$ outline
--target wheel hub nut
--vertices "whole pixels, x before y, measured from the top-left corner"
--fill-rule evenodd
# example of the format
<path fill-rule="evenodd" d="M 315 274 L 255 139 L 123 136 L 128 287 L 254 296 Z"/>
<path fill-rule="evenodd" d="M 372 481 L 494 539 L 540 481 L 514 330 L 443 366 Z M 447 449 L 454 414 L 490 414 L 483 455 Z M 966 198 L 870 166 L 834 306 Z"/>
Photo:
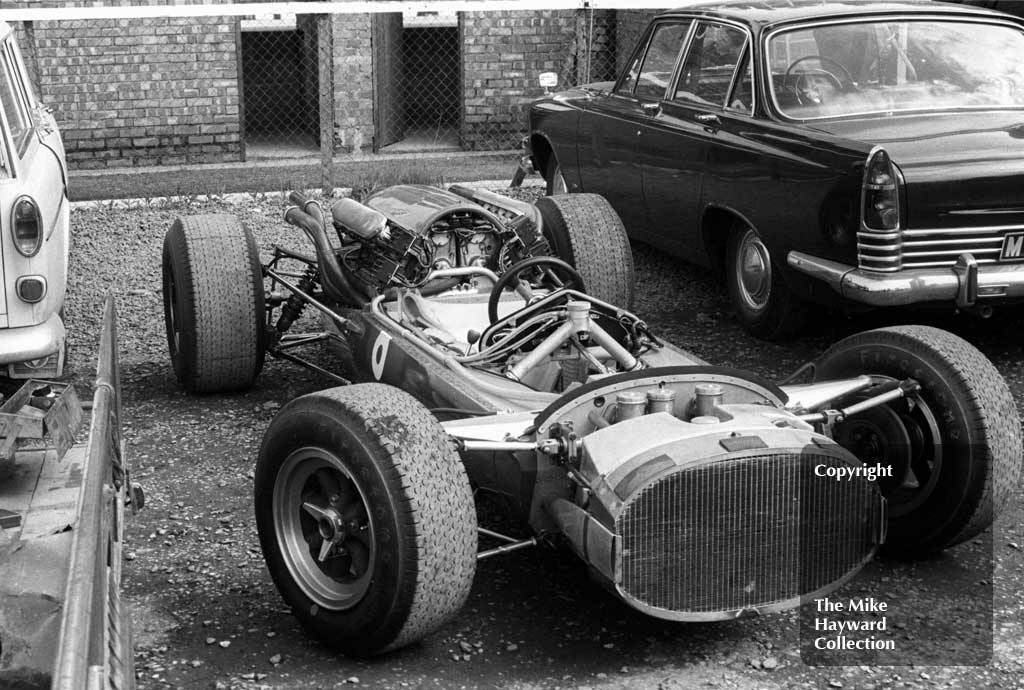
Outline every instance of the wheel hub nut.
<path fill-rule="evenodd" d="M 345 534 L 345 525 L 341 515 L 332 508 L 325 511 L 317 520 L 318 530 L 321 536 L 325 540 L 335 542 L 341 540 Z"/>

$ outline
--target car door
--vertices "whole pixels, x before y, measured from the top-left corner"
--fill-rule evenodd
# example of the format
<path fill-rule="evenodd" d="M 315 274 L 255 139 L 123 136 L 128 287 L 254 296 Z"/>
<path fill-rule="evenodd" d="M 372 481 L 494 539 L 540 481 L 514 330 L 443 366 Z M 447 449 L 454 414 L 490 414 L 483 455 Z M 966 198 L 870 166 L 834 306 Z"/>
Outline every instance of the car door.
<path fill-rule="evenodd" d="M 628 67 L 610 94 L 592 100 L 586 107 L 578 133 L 578 158 L 584 191 L 597 193 L 606 197 L 619 214 L 631 235 L 643 238 L 649 234 L 648 219 L 644 201 L 641 170 L 642 160 L 653 152 L 646 150 L 649 142 L 641 136 L 643 126 L 664 97 L 690 28 L 691 20 L 670 19 L 653 23 L 636 49 Z"/>
<path fill-rule="evenodd" d="M 736 74 L 749 42 L 747 32 L 738 26 L 707 20 L 696 21 L 690 41 L 671 89 L 643 127 L 641 136 L 646 142 L 642 174 L 649 224 L 653 234 L 649 241 L 671 252 L 688 256 L 699 247 L 703 191 L 709 158 L 716 155 L 712 150 L 720 143 L 718 135 L 723 115 L 729 107 L 751 107 L 732 95 Z"/>

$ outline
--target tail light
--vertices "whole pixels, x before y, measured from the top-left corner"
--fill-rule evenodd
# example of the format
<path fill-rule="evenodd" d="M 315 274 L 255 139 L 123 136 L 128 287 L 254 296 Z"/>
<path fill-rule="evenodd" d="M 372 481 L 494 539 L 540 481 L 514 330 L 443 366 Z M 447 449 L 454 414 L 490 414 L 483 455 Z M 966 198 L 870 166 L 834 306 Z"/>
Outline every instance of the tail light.
<path fill-rule="evenodd" d="M 38 252 L 41 246 L 43 237 L 42 220 L 38 205 L 29 196 L 23 196 L 18 198 L 14 204 L 12 214 L 12 233 L 15 247 L 24 257 L 32 257 Z"/>
<path fill-rule="evenodd" d="M 46 279 L 42 276 L 34 276 L 24 276 L 17 279 L 16 284 L 16 290 L 19 297 L 22 301 L 32 304 L 40 301 L 46 296 Z"/>
<path fill-rule="evenodd" d="M 884 232 L 898 230 L 900 222 L 899 181 L 898 173 L 885 149 L 876 148 L 869 155 L 865 169 L 862 193 L 862 214 L 863 224 L 867 229 Z"/>

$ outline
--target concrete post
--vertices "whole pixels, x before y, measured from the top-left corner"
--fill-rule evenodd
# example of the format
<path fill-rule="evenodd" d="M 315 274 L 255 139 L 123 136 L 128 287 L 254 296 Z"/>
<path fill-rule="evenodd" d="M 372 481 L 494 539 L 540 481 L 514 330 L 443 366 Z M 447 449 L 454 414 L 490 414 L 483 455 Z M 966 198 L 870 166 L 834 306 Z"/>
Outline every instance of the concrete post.
<path fill-rule="evenodd" d="M 333 23 L 329 14 L 317 15 L 317 52 L 319 79 L 319 114 L 321 165 L 320 184 L 324 194 L 329 195 L 335 187 L 333 163 L 335 119 L 334 79 L 333 74 Z"/>

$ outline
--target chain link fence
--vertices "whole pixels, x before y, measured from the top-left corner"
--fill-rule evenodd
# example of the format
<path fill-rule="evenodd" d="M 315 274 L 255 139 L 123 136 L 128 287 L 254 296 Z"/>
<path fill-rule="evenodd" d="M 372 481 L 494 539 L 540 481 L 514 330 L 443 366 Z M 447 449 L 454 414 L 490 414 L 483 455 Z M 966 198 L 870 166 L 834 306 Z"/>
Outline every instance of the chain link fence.
<path fill-rule="evenodd" d="M 43 101 L 53 108 L 63 132 L 71 166 L 78 169 L 305 158 L 319 158 L 325 165 L 347 156 L 398 153 L 497 151 L 514 149 L 525 132 L 527 104 L 544 93 L 537 80 L 541 72 L 557 72 L 560 87 L 613 79 L 652 12 L 585 8 L 483 11 L 432 11 L 426 3 L 379 2 L 368 13 L 316 13 L 317 2 L 267 4 L 265 13 L 216 15 L 218 6 L 177 1 L 173 16 L 153 16 L 154 0 L 136 0 L 116 17 L 99 17 L 95 2 L 4 2 L 0 8 L 64 7 L 69 19 L 35 18 L 14 23 L 25 59 Z"/>

